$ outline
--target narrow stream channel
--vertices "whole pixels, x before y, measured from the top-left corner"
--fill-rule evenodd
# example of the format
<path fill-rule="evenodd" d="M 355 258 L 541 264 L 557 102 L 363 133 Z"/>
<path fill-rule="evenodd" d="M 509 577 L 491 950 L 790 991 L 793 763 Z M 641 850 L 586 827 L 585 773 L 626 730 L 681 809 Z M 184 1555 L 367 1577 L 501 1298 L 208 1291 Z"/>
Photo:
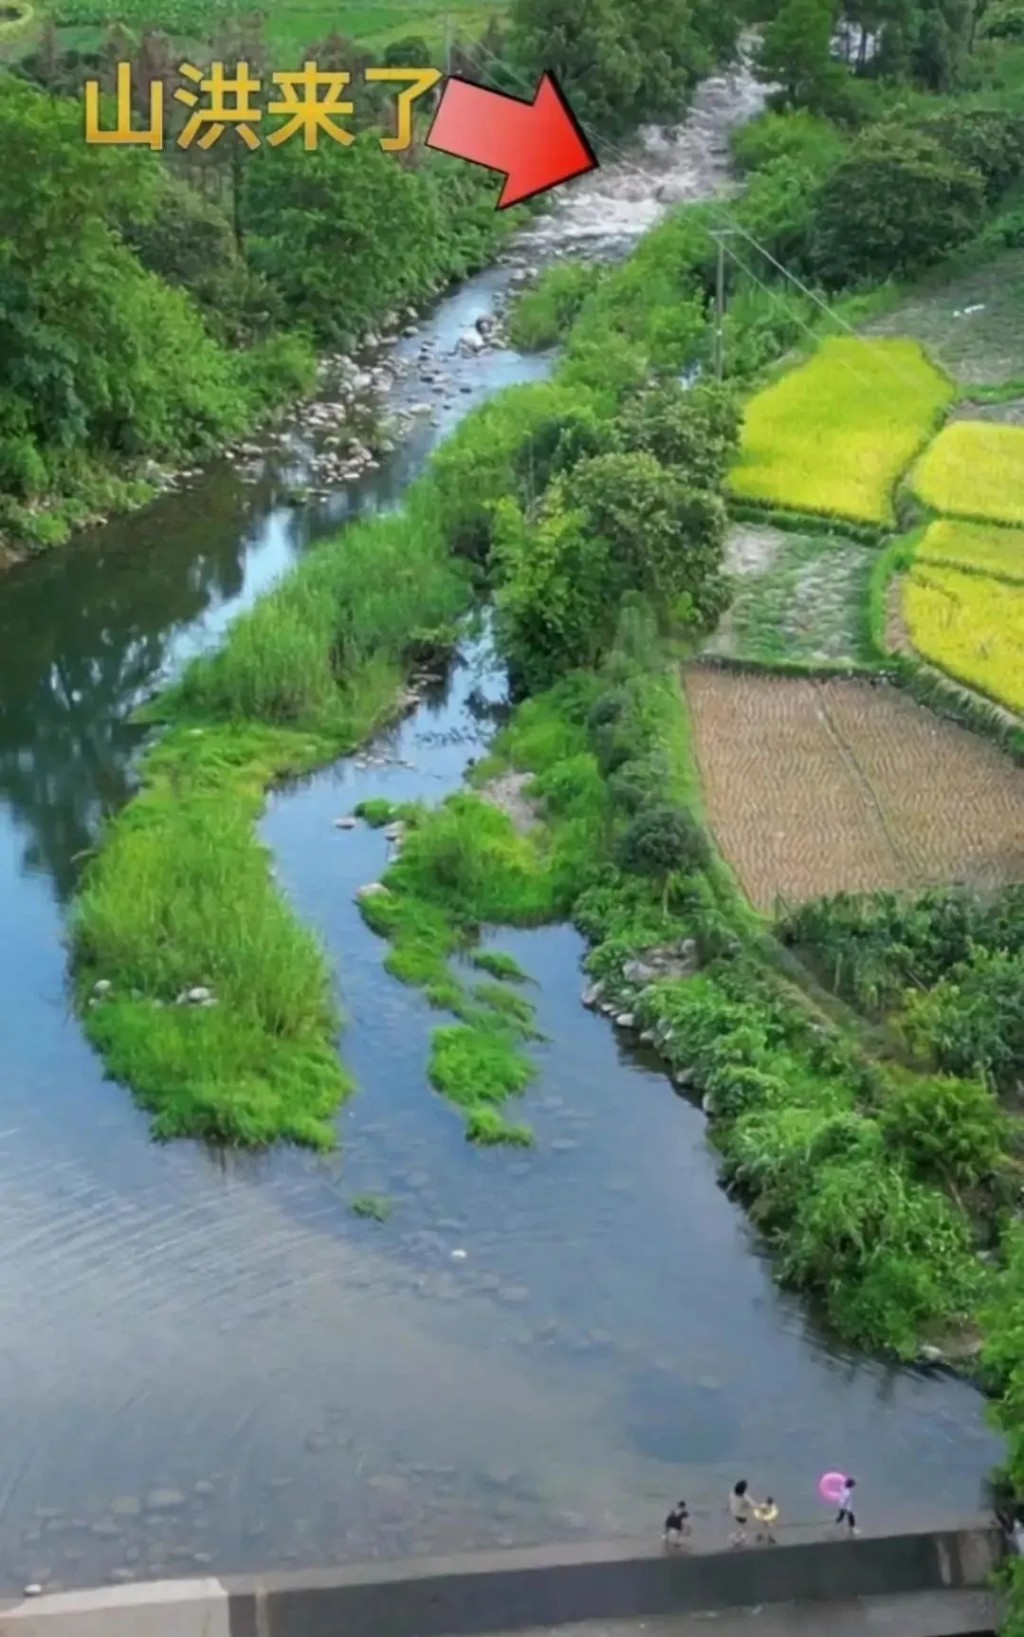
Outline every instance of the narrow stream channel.
<path fill-rule="evenodd" d="M 263 826 L 284 886 L 331 949 L 348 1018 L 342 1049 L 360 1084 L 341 1118 L 342 1151 L 328 1160 L 291 1152 L 220 1159 L 189 1143 L 156 1148 L 125 1090 L 106 1083 L 68 1008 L 63 937 L 65 907 L 100 818 L 128 799 L 139 738 L 129 713 L 317 539 L 358 508 L 390 504 L 457 416 L 506 383 L 543 375 L 551 361 L 500 351 L 448 359 L 456 385 L 433 422 L 422 420 L 381 472 L 300 508 L 282 503 L 302 452 L 277 444 L 254 483 L 218 462 L 193 487 L 3 578 L 0 612 L 0 1590 L 155 1574 L 267 1567 L 655 1528 L 678 1494 L 716 1519 L 737 1475 L 773 1489 L 790 1521 L 814 1520 L 813 1482 L 823 1465 L 852 1464 L 867 1513 L 886 1518 L 972 1509 L 997 1451 L 978 1396 L 963 1384 L 844 1358 L 778 1290 L 741 1213 L 719 1192 L 701 1115 L 579 1003 L 581 941 L 567 928 L 499 937 L 536 979 L 541 1074 L 523 1109 L 539 1136 L 536 1153 L 475 1150 L 425 1080 L 428 1035 L 438 1016 L 383 972 L 384 947 L 363 928 L 352 893 L 382 870 L 387 844 L 378 832 L 335 830 L 333 820 L 367 794 L 442 799 L 491 730 L 480 699 L 500 699 L 503 682 L 485 643 L 471 644 L 422 708 L 376 748 L 381 765 L 343 763 L 272 798 Z M 720 182 L 723 132 L 753 95 L 745 82 L 710 87 L 680 139 L 658 150 L 646 198 L 627 171 L 601 185 L 633 187 L 639 228 L 668 166 L 676 192 Z M 507 267 L 473 279 L 397 350 L 412 361 L 426 338 L 442 356 L 507 287 Z M 526 249 L 535 260 L 554 235 L 594 239 L 608 221 L 587 182 L 576 219 L 571 199 Z M 386 1193 L 395 1209 L 386 1224 L 356 1220 L 349 1203 L 360 1192 Z M 395 396 L 416 394 L 415 369 Z"/>

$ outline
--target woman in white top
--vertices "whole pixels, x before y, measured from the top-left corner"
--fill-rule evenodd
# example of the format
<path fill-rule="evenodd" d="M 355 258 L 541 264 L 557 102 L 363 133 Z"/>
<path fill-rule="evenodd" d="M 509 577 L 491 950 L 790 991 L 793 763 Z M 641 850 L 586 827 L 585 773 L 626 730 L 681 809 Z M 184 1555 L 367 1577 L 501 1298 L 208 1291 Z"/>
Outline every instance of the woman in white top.
<path fill-rule="evenodd" d="M 746 1480 L 740 1480 L 734 1486 L 729 1498 L 729 1506 L 731 1515 L 736 1527 L 730 1538 L 730 1545 L 744 1545 L 747 1537 L 746 1531 L 754 1510 L 754 1505 L 748 1491 L 748 1484 Z"/>

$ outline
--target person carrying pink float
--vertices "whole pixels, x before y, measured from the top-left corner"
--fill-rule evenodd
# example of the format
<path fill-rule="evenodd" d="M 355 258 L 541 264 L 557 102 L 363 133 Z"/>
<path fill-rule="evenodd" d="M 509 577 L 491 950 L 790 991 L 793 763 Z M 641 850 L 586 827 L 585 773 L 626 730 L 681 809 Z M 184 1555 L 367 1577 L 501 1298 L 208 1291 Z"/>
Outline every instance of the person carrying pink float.
<path fill-rule="evenodd" d="M 819 1481 L 818 1487 L 820 1496 L 829 1504 L 837 1506 L 838 1511 L 834 1526 L 838 1528 L 845 1525 L 848 1537 L 859 1535 L 852 1503 L 856 1479 L 839 1472 L 832 1471 L 824 1474 Z"/>

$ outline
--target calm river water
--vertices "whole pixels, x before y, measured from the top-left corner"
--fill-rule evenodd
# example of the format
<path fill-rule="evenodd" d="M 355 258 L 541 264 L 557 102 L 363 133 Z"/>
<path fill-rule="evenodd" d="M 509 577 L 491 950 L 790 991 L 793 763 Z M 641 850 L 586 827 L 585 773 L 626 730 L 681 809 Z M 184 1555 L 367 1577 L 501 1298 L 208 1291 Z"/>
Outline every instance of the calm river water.
<path fill-rule="evenodd" d="M 342 1049 L 360 1084 L 341 1118 L 342 1150 L 328 1161 L 293 1152 L 226 1160 L 187 1143 L 155 1148 L 127 1092 L 106 1082 L 69 1011 L 62 932 L 69 895 L 100 818 L 128 799 L 139 738 L 130 711 L 351 509 L 392 502 L 435 441 L 465 409 L 505 383 L 545 373 L 549 361 L 496 352 L 449 362 L 457 382 L 434 425 L 424 420 L 381 473 L 301 509 L 281 503 L 302 454 L 281 444 L 251 483 L 221 463 L 189 489 L 3 578 L 0 600 L 0 1589 L 215 1568 L 228 1570 L 652 1529 L 679 1494 L 716 1518 L 736 1476 L 772 1489 L 793 1522 L 815 1518 L 814 1481 L 824 1465 L 852 1465 L 865 1511 L 877 1517 L 971 1509 L 997 1452 L 978 1395 L 962 1384 L 846 1358 L 815 1332 L 799 1303 L 779 1293 L 740 1212 L 718 1190 L 702 1117 L 579 1003 L 581 942 L 566 928 L 499 937 L 537 980 L 540 1076 L 523 1109 L 540 1139 L 533 1154 L 477 1151 L 424 1079 L 428 1037 L 437 1015 L 382 971 L 383 946 L 361 925 L 352 892 L 382 870 L 387 844 L 378 833 L 336 831 L 332 821 L 365 795 L 442 797 L 477 751 L 502 680 L 479 645 L 382 749 L 413 767 L 340 765 L 272 799 L 264 824 L 285 887 L 331 948 L 348 1017 Z M 448 299 L 404 350 L 411 358 L 426 334 L 445 352 L 506 284 L 507 270 L 493 270 Z M 714 97 L 736 118 L 736 90 L 717 88 L 661 164 L 704 178 L 700 161 L 722 149 Z M 395 1211 L 385 1225 L 355 1219 L 349 1202 L 366 1190 L 389 1195 Z M 580 195 L 597 233 L 609 221 L 589 185 Z"/>

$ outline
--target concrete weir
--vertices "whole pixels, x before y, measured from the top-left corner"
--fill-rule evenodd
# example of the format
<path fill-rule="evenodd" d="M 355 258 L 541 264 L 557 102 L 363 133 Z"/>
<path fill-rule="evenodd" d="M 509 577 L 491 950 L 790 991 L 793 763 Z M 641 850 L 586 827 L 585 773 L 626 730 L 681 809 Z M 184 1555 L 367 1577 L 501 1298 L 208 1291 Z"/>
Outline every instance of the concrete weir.
<path fill-rule="evenodd" d="M 775 1547 L 652 1554 L 649 1544 L 632 1549 L 622 1542 L 510 1551 L 313 1572 L 155 1582 L 38 1597 L 0 1606 L 0 1637 L 461 1637 L 552 1634 L 572 1626 L 585 1637 L 622 1637 L 642 1627 L 647 1637 L 689 1637 L 712 1629 L 716 1637 L 770 1637 L 827 1630 L 837 1637 L 989 1637 L 999 1625 L 999 1601 L 990 1583 L 1005 1549 L 1001 1533 L 983 1518 L 953 1528 L 929 1529 L 848 1541 L 797 1540 Z"/>

